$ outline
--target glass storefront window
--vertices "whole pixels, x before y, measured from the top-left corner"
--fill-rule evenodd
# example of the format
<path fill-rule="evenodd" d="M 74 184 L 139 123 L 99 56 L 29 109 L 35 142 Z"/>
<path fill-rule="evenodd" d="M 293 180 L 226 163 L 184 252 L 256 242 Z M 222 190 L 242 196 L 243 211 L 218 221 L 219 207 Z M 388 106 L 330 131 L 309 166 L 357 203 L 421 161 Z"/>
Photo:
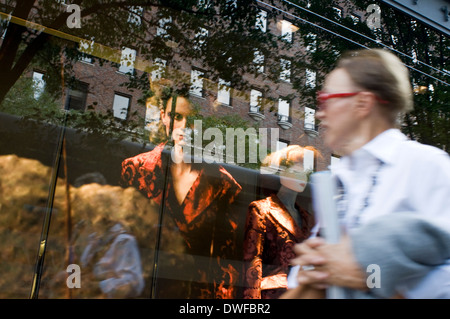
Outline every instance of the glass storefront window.
<path fill-rule="evenodd" d="M 411 47 L 416 67 L 421 60 L 420 52 L 430 52 L 429 63 L 440 69 L 448 68 L 439 57 L 448 56 L 449 40 L 430 30 L 424 33 L 429 41 L 394 42 L 405 30 L 394 21 L 386 30 L 372 30 L 360 27 L 364 20 L 352 20 L 352 15 L 364 16 L 365 11 L 336 6 L 328 1 L 295 1 L 297 5 L 319 13 L 306 19 L 302 10 L 283 1 L 270 4 L 259 1 L 176 1 L 171 5 L 124 4 L 119 1 L 83 1 L 81 6 L 62 1 L 8 1 L 0 5 L 0 250 L 0 298 L 226 298 L 276 298 L 284 291 L 293 245 L 308 237 L 316 220 L 311 197 L 310 174 L 328 169 L 341 156 L 325 146 L 317 118 L 316 91 L 343 51 L 363 46 L 378 47 L 386 42 L 392 48 Z M 448 150 L 448 109 L 448 90 L 444 82 L 418 69 L 411 72 L 415 89 L 416 111 L 402 118 L 401 128 L 409 137 Z M 359 35 L 340 37 L 329 24 L 335 21 L 368 33 L 363 41 Z"/>

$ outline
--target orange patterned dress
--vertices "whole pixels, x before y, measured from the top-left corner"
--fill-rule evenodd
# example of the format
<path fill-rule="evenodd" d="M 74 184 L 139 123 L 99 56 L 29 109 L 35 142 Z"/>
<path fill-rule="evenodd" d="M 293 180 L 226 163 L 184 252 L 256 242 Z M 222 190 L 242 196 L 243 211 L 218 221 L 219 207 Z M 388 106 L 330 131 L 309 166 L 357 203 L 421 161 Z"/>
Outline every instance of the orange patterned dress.
<path fill-rule="evenodd" d="M 309 237 L 311 228 L 314 224 L 313 217 L 305 210 L 296 205 L 297 209 L 300 213 L 302 223 L 300 228 L 282 203 L 275 194 L 264 199 L 252 202 L 249 206 L 245 229 L 244 248 L 244 268 L 243 272 L 244 280 L 244 298 L 249 299 L 276 299 L 287 289 L 287 275 L 289 271 L 289 263 L 291 259 L 295 257 L 293 246 L 298 243 Z"/>
<path fill-rule="evenodd" d="M 194 262 L 199 261 L 195 268 L 197 272 L 191 285 L 189 298 L 236 298 L 236 287 L 238 279 L 238 272 L 235 265 L 231 261 L 236 259 L 236 234 L 238 218 L 230 207 L 242 188 L 229 173 L 220 165 L 205 165 L 191 164 L 198 165 L 199 175 L 189 190 L 181 206 L 176 199 L 169 168 L 166 183 L 166 192 L 163 196 L 164 182 L 166 176 L 162 158 L 163 144 L 161 144 L 151 151 L 125 160 L 122 164 L 122 180 L 126 186 L 135 186 L 146 196 L 154 200 L 157 204 L 164 205 L 164 213 L 172 217 L 186 244 L 186 252 L 195 257 Z"/>

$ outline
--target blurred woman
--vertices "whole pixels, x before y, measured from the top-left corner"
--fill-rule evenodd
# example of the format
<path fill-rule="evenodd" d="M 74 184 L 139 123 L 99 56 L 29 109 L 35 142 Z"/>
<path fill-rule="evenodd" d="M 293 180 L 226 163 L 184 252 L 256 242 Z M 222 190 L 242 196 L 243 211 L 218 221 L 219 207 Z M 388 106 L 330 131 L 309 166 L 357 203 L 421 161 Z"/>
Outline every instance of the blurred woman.
<path fill-rule="evenodd" d="M 400 295 L 407 298 L 450 298 L 450 260 L 441 265 L 439 259 L 433 255 L 431 247 L 427 248 L 421 259 L 414 259 L 412 252 L 420 251 L 422 243 L 415 240 L 431 232 L 422 228 L 422 235 L 410 230 L 409 236 L 403 234 L 404 228 L 395 228 L 401 223 L 393 223 L 394 215 L 403 214 L 424 219 L 442 225 L 448 224 L 450 201 L 450 157 L 442 150 L 410 140 L 396 127 L 401 115 L 413 109 L 413 99 L 408 70 L 398 57 L 386 50 L 373 49 L 349 52 L 338 61 L 337 67 L 326 76 L 322 91 L 318 95 L 318 108 L 316 115 L 320 122 L 325 144 L 343 157 L 339 162 L 331 166 L 331 171 L 336 179 L 338 190 L 338 203 L 337 207 L 340 224 L 349 235 L 378 219 L 378 225 L 386 224 L 375 232 L 365 232 L 365 240 L 349 240 L 344 236 L 342 241 L 336 245 L 328 244 L 318 238 L 312 238 L 300 244 L 296 249 L 299 256 L 293 261 L 297 266 L 292 271 L 292 287 L 312 286 L 319 289 L 328 286 L 338 286 L 347 288 L 348 297 L 364 297 L 391 298 Z M 366 266 L 377 264 L 382 272 L 380 286 L 368 287 Z M 384 245 L 382 238 L 392 238 L 398 233 L 403 235 Z M 435 267 L 423 267 L 426 261 Z M 378 243 L 375 250 L 369 243 Z"/>

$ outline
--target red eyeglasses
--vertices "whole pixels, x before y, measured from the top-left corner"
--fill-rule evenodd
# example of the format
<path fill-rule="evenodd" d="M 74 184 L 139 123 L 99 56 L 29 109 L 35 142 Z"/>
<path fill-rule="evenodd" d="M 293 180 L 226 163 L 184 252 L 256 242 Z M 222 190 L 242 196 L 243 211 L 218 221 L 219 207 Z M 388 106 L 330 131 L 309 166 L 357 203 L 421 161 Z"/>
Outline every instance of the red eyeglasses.
<path fill-rule="evenodd" d="M 348 93 L 326 93 L 321 91 L 317 91 L 316 97 L 318 105 L 318 110 L 320 111 L 325 109 L 325 101 L 332 98 L 342 98 L 355 96 L 363 91 L 354 92 Z M 379 102 L 385 104 L 389 102 L 384 100 L 383 100 L 376 96 L 376 98 Z"/>

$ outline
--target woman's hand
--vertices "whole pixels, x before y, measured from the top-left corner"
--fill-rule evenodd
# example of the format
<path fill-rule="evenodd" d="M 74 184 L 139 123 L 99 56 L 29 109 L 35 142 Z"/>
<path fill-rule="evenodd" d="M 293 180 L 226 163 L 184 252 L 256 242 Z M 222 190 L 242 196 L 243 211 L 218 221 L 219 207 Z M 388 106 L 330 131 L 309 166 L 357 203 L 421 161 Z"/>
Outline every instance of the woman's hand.
<path fill-rule="evenodd" d="M 368 289 L 366 282 L 366 275 L 361 269 L 353 254 L 349 238 L 345 235 L 338 244 L 327 244 L 323 238 L 316 237 L 306 240 L 300 244 L 296 245 L 294 249 L 298 257 L 292 260 L 292 264 L 303 266 L 298 274 L 298 281 L 300 285 L 310 285 L 315 288 L 322 289 L 332 285 L 345 287 L 362 290 Z"/>

